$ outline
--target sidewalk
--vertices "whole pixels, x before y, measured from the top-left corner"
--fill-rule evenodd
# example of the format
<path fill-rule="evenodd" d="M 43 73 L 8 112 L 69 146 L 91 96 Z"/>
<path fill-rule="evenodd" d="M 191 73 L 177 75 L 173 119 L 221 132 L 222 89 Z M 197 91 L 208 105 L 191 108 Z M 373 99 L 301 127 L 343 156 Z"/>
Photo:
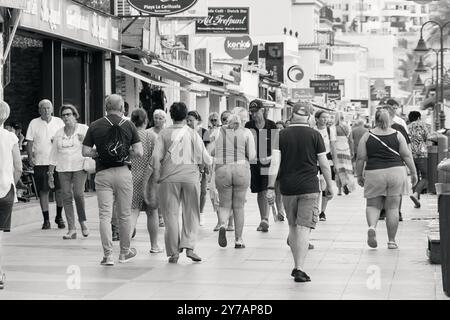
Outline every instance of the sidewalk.
<path fill-rule="evenodd" d="M 140 216 L 137 235 L 131 244 L 138 249 L 138 257 L 126 264 L 117 264 L 113 267 L 103 267 L 99 265 L 102 255 L 98 225 L 98 217 L 95 197 L 87 198 L 89 238 L 82 238 L 80 232 L 77 240 L 65 241 L 61 239 L 66 230 L 59 230 L 52 224 L 53 230 L 40 231 L 41 221 L 14 228 L 12 233 L 4 235 L 3 264 L 7 276 L 6 289 L 0 292 L 0 300 L 11 299 L 166 299 L 170 300 L 199 299 L 211 300 L 248 299 L 302 300 L 311 299 L 448 299 L 442 290 L 441 265 L 430 265 L 426 255 L 427 241 L 426 235 L 428 223 L 438 218 L 436 196 L 423 196 L 421 209 L 414 209 L 409 197 L 404 198 L 403 204 L 404 222 L 400 223 L 398 238 L 399 250 L 388 250 L 385 222 L 380 220 L 377 236 L 379 246 L 376 250 L 368 248 L 366 241 L 366 225 L 362 189 L 348 196 L 335 197 L 330 203 L 326 222 L 320 222 L 312 234 L 312 242 L 316 248 L 309 252 L 305 269 L 312 279 L 310 283 L 295 283 L 290 275 L 293 265 L 291 254 L 286 242 L 288 231 L 287 222 L 274 223 L 271 216 L 271 225 L 268 233 L 257 232 L 259 217 L 255 195 L 249 194 L 246 209 L 246 225 L 244 231 L 245 250 L 234 250 L 234 232 L 227 232 L 228 248 L 220 248 L 217 243 L 217 233 L 212 231 L 217 219 L 211 209 L 211 203 L 207 201 L 205 225 L 201 227 L 196 251 L 204 260 L 200 263 L 193 263 L 182 254 L 177 265 L 168 264 L 166 254 L 149 254 L 149 240 L 146 230 L 145 213 Z M 164 229 L 160 228 L 160 246 L 164 245 Z M 119 243 L 115 242 L 115 258 L 117 263 Z"/>

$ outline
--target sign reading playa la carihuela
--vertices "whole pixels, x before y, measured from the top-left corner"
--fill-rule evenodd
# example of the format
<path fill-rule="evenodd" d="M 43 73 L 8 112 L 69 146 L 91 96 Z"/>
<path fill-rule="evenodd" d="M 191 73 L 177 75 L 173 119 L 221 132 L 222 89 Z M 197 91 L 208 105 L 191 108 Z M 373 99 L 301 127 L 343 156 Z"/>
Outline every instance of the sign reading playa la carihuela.
<path fill-rule="evenodd" d="M 163 16 L 177 14 L 183 12 L 187 10 L 196 4 L 198 0 L 128 0 L 129 4 L 136 9 L 141 12 L 156 16 Z"/>
<path fill-rule="evenodd" d="M 197 19 L 196 24 L 196 34 L 249 34 L 249 7 L 208 7 L 208 17 Z"/>

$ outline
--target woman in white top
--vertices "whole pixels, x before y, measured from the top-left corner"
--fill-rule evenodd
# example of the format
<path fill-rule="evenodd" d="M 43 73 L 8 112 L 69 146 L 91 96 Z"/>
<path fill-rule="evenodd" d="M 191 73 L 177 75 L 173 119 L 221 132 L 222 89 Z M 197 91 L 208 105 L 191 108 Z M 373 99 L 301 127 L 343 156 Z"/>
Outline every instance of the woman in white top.
<path fill-rule="evenodd" d="M 3 231 L 4 232 L 9 232 L 11 225 L 11 217 L 13 205 L 16 199 L 15 194 L 15 186 L 20 178 L 22 171 L 22 166 L 17 136 L 13 133 L 6 130 L 3 127 L 4 122 L 8 119 L 10 112 L 9 106 L 5 101 L 0 101 L 0 153 L 1 157 L 0 166 L 0 250 Z M 4 288 L 5 275 L 3 272 L 0 263 L 0 289 Z M 1 258 L 1 250 L 0 252 L 0 260 Z"/>
<path fill-rule="evenodd" d="M 77 123 L 77 119 L 79 118 L 79 114 L 77 110 L 73 105 L 66 104 L 61 107 L 60 114 L 65 126 L 57 132 L 54 138 L 50 157 L 49 178 L 49 184 L 53 184 L 53 173 L 56 169 L 61 187 L 64 207 L 69 229 L 67 235 L 63 236 L 64 240 L 76 239 L 77 235 L 74 215 L 73 198 L 75 199 L 79 222 L 81 227 L 83 236 L 86 237 L 90 234 L 85 224 L 86 219 L 84 195 L 84 190 L 87 174 L 83 169 L 85 159 L 82 155 L 82 143 L 88 129 L 86 125 Z"/>

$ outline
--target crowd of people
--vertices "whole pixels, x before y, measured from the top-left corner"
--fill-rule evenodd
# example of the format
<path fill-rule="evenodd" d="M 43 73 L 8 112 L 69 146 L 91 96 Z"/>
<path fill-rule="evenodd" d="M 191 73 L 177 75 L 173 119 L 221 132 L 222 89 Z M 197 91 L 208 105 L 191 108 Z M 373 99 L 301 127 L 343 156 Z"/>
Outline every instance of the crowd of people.
<path fill-rule="evenodd" d="M 289 227 L 288 243 L 294 260 L 294 268 L 291 273 L 297 283 L 311 280 L 304 270 L 307 252 L 315 247 L 309 241 L 311 231 L 321 221 L 326 221 L 328 203 L 335 196 L 334 183 L 338 196 L 347 195 L 355 190 L 357 184 L 364 188 L 364 196 L 367 200 L 366 215 L 368 225 L 367 242 L 369 247 L 377 248 L 376 229 L 379 219 L 386 219 L 389 249 L 398 249 L 395 237 L 401 216 L 402 195 L 409 195 L 416 208 L 420 208 L 420 196 L 427 187 L 427 138 L 430 130 L 421 119 L 419 112 L 410 112 L 408 125 L 397 114 L 398 104 L 392 99 L 381 103 L 375 114 L 375 125 L 371 129 L 363 118 L 348 123 L 342 113 L 333 114 L 324 109 L 316 109 L 308 102 L 298 102 L 292 108 L 292 117 L 287 121 L 272 122 L 267 115 L 268 110 L 260 100 L 251 101 L 248 109 L 238 107 L 220 114 L 214 112 L 209 115 L 207 128 L 202 127 L 202 119 L 198 111 L 192 111 L 182 102 L 173 103 L 169 111 L 172 124 L 167 126 L 166 112 L 157 109 L 152 116 L 153 128 L 147 129 L 150 120 L 146 111 L 137 108 L 126 118 L 124 99 L 118 94 L 107 96 L 105 103 L 106 116 L 88 125 L 78 123 L 79 115 L 76 107 L 65 103 L 59 110 L 60 118 L 53 115 L 53 104 L 47 99 L 38 104 L 40 116 L 30 122 L 26 135 L 26 147 L 29 161 L 33 168 L 43 219 L 42 230 L 50 229 L 49 192 L 55 190 L 56 210 L 55 222 L 61 230 L 66 228 L 62 213 L 66 216 L 68 231 L 63 240 L 77 239 L 74 200 L 82 235 L 89 237 L 84 198 L 84 189 L 88 173 L 95 172 L 95 179 L 103 254 L 101 265 L 114 266 L 113 241 L 120 241 L 119 263 L 126 263 L 138 254 L 132 246 L 139 214 L 146 212 L 151 254 L 158 254 L 165 250 L 169 263 L 177 263 L 184 249 L 188 258 L 196 262 L 203 260 L 196 251 L 198 231 L 203 224 L 208 191 L 217 220 L 218 243 L 220 247 L 228 247 L 227 231 L 234 231 L 234 248 L 244 249 L 245 207 L 248 189 L 256 195 L 260 220 L 257 231 L 268 232 L 271 210 L 276 221 L 287 220 Z M 22 171 L 18 136 L 2 126 L 9 117 L 9 105 L 0 102 L 0 153 L 2 157 L 0 168 L 0 231 L 9 231 L 16 186 Z M 158 243 L 159 227 L 164 227 L 164 250 Z M 4 284 L 5 277 L 0 267 L 0 289 Z"/>

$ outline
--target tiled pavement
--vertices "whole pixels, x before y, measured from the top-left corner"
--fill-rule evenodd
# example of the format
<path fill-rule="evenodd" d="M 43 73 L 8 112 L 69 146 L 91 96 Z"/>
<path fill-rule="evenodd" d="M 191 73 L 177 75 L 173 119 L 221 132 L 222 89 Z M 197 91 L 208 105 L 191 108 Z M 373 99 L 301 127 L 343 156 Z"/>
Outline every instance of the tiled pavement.
<path fill-rule="evenodd" d="M 40 230 L 40 222 L 14 228 L 13 232 L 4 236 L 3 265 L 7 275 L 6 289 L 0 292 L 0 300 L 9 299 L 128 299 L 207 300 L 272 299 L 276 300 L 333 299 L 449 299 L 442 292 L 441 265 L 431 265 L 426 255 L 428 223 L 437 217 L 436 196 L 424 196 L 422 210 L 414 209 L 410 200 L 405 197 L 403 207 L 405 221 L 400 224 L 398 235 L 399 250 L 388 250 L 385 223 L 381 221 L 378 228 L 378 249 L 369 249 L 366 244 L 366 225 L 361 188 L 351 195 L 337 197 L 330 202 L 327 222 L 321 222 L 312 234 L 312 242 L 316 248 L 309 252 L 305 269 L 313 281 L 305 284 L 295 283 L 291 277 L 292 259 L 290 251 L 286 244 L 288 230 L 286 222 L 271 223 L 269 233 L 256 232 L 259 221 L 255 195 L 249 195 L 246 210 L 246 226 L 244 231 L 245 249 L 234 250 L 233 233 L 228 231 L 229 246 L 221 249 L 217 243 L 217 233 L 212 231 L 217 220 L 208 201 L 206 209 L 206 223 L 201 229 L 196 251 L 204 260 L 200 263 L 193 263 L 182 254 L 177 265 L 168 264 L 166 254 L 149 254 L 149 242 L 145 227 L 145 214 L 140 215 L 137 235 L 132 244 L 138 251 L 138 257 L 126 264 L 117 264 L 113 267 L 103 267 L 98 264 L 102 256 L 95 197 L 87 198 L 88 224 L 92 234 L 88 237 L 69 241 L 62 240 L 63 231 L 56 229 L 45 231 Z M 27 205 L 28 214 L 39 215 L 38 207 Z M 163 229 L 160 227 L 159 244 L 163 245 Z M 115 257 L 118 257 L 117 243 L 115 243 Z"/>

